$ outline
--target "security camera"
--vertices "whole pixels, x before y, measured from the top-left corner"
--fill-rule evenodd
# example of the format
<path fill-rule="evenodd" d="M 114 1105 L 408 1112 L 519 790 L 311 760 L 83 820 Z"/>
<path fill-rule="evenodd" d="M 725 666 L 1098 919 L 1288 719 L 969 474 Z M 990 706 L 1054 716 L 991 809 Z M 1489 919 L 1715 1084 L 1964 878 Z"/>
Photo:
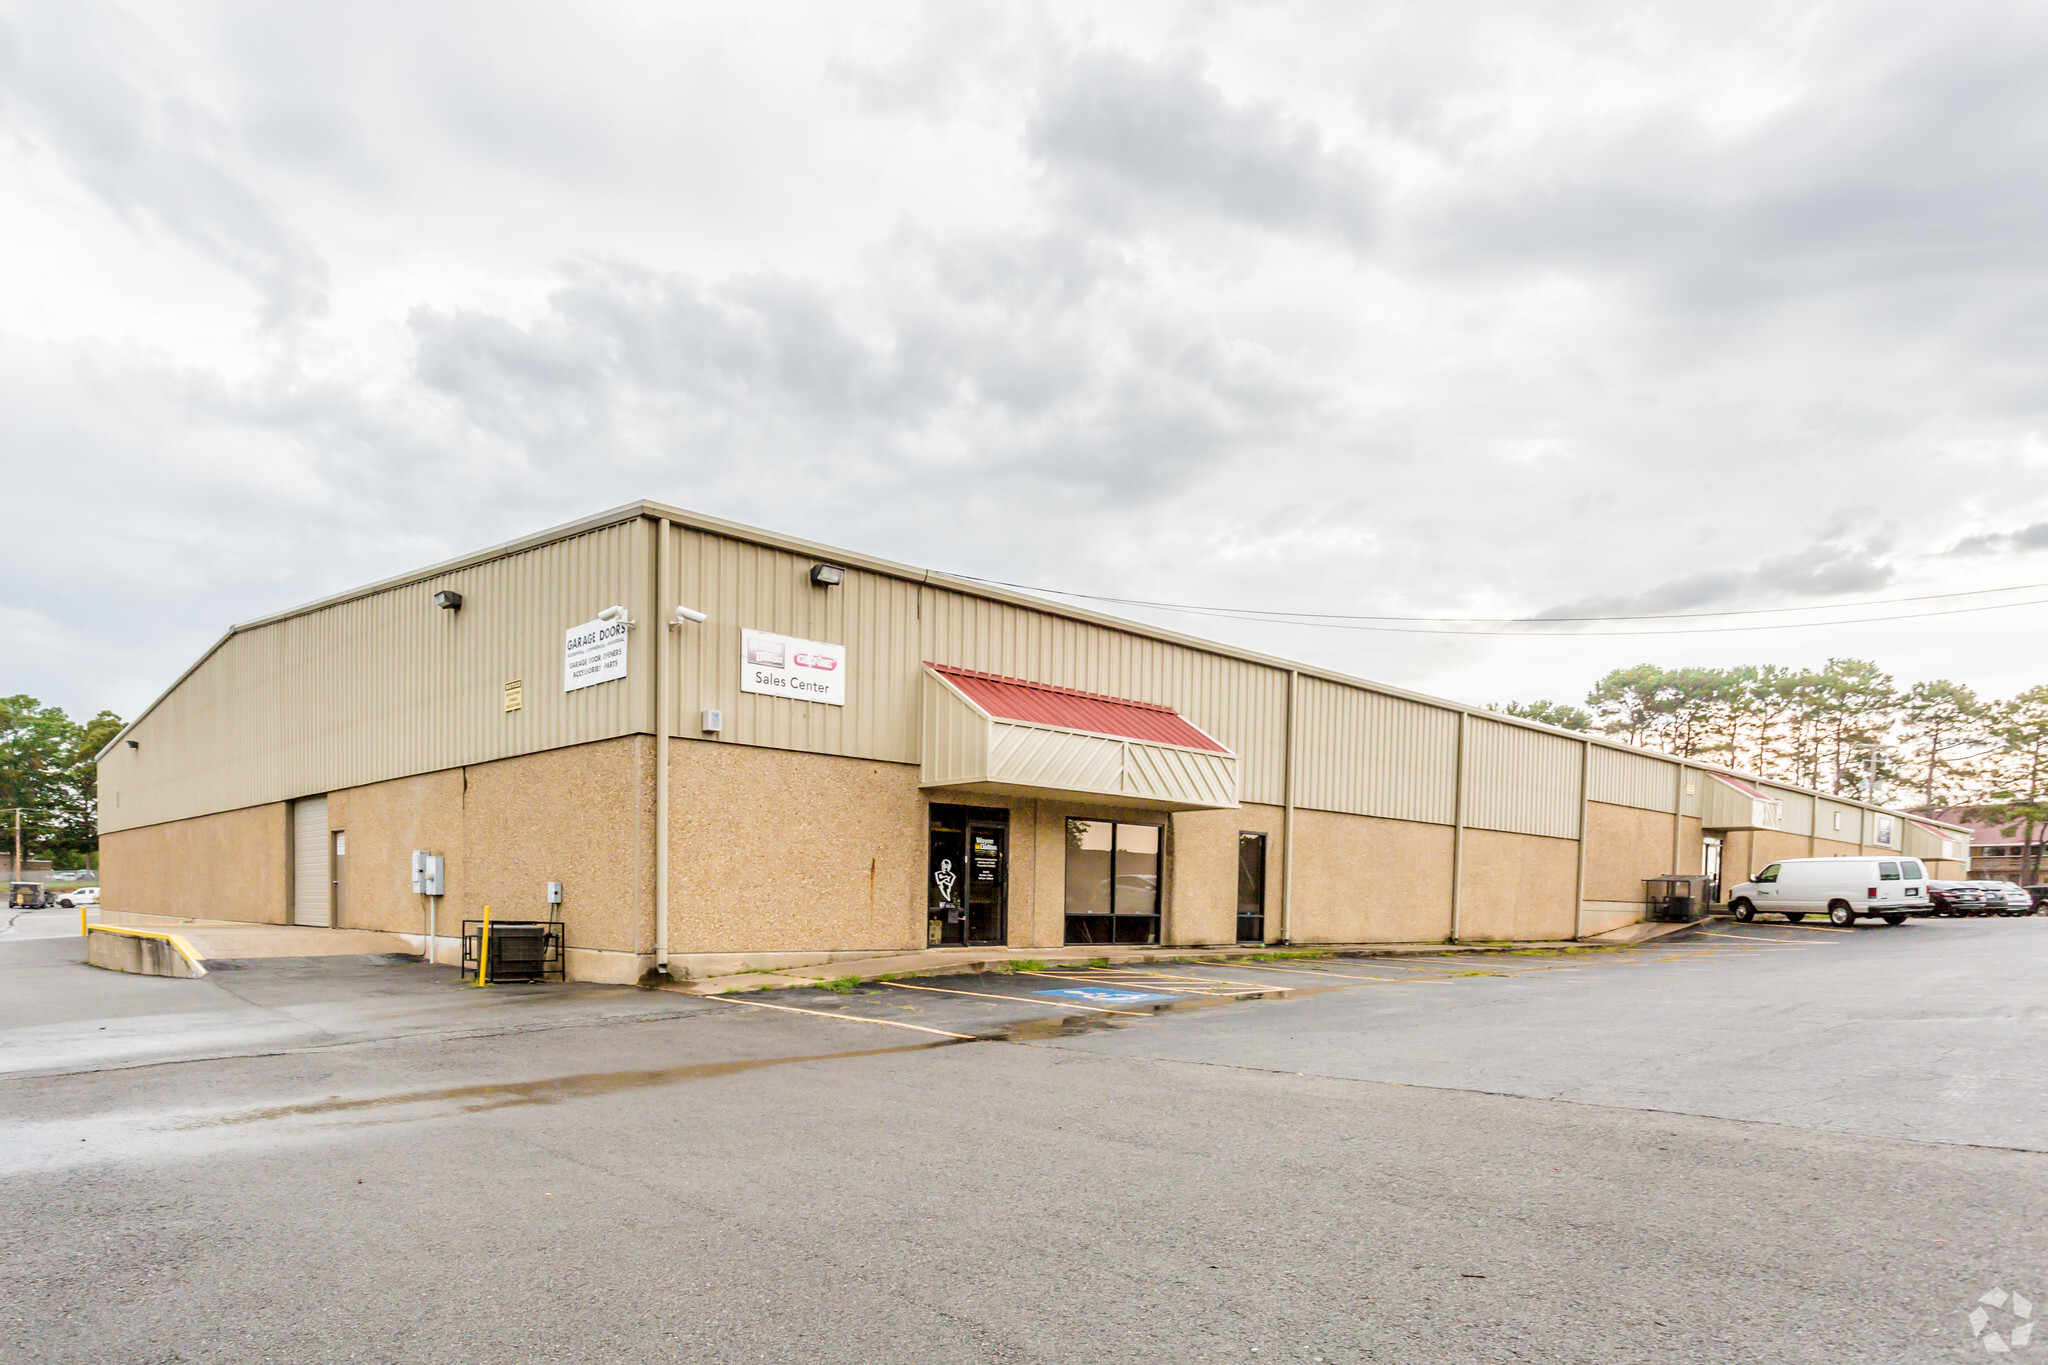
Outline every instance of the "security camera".
<path fill-rule="evenodd" d="M 628 614 L 626 607 L 614 605 L 600 611 L 596 619 L 606 622 L 613 622 L 625 619 Z"/>
<path fill-rule="evenodd" d="M 676 625 L 687 622 L 694 623 L 700 623 L 708 620 L 708 614 L 685 606 L 678 605 L 675 610 Z"/>

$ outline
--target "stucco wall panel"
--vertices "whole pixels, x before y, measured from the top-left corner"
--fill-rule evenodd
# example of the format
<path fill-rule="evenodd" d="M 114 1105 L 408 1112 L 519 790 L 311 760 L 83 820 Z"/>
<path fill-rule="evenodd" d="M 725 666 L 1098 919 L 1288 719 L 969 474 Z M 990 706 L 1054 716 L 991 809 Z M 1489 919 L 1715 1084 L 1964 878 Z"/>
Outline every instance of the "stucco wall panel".
<path fill-rule="evenodd" d="M 1577 842 L 1487 830 L 1467 830 L 1464 860 L 1464 883 L 1460 915 L 1460 937 L 1471 940 L 1559 940 L 1575 938 L 1578 931 L 1578 909 L 1574 896 L 1577 873 Z"/>
<path fill-rule="evenodd" d="M 924 946 L 927 810 L 915 767 L 702 741 L 677 741 L 671 758 L 670 952 L 691 953 L 905 949 Z M 1002 806 L 1002 800 L 974 797 L 963 804 Z"/>
<path fill-rule="evenodd" d="M 476 766 L 463 773 L 461 887 L 452 887 L 440 911 L 445 920 L 453 910 L 457 925 L 441 933 L 460 932 L 460 919 L 478 919 L 488 903 L 494 919 L 547 919 L 546 882 L 561 881 L 565 889 L 561 916 L 569 949 L 625 953 L 651 952 L 653 791 L 652 740 L 630 737 Z"/>
<path fill-rule="evenodd" d="M 1227 944 L 1235 942 L 1236 928 L 1239 835 L 1246 832 L 1267 834 L 1265 910 L 1269 938 L 1278 932 L 1281 843 L 1284 813 L 1280 807 L 1247 805 L 1235 810 L 1183 812 L 1172 817 L 1171 911 L 1166 929 L 1168 941 L 1178 945 Z"/>
<path fill-rule="evenodd" d="M 1295 825 L 1294 891 L 1289 940 L 1297 943 L 1441 941 L 1449 936 L 1453 831 L 1447 826 L 1297 810 Z M 1278 846 L 1271 876 L 1278 877 Z"/>
<path fill-rule="evenodd" d="M 444 907 L 462 905 L 464 771 L 458 768 L 330 793 L 328 800 L 329 825 L 346 832 L 342 900 L 335 918 L 336 927 L 424 935 L 429 920 L 426 900 L 411 890 L 411 853 L 418 848 L 443 856 L 446 892 L 433 924 L 437 938 L 456 936 L 461 929 Z"/>
<path fill-rule="evenodd" d="M 1725 891 L 1740 882 L 1746 881 L 1774 860 L 1810 856 L 1808 836 L 1767 830 L 1735 830 L 1725 836 L 1722 880 Z"/>
<path fill-rule="evenodd" d="M 287 920 L 289 811 L 284 803 L 275 803 L 105 834 L 100 840 L 102 904 L 106 910 L 178 917 L 229 919 L 260 923 L 283 923 Z"/>
<path fill-rule="evenodd" d="M 1644 895 L 1643 880 L 1671 872 L 1672 815 L 1664 812 L 1596 802 L 1589 804 L 1585 896 L 1588 901 L 1641 903 Z"/>

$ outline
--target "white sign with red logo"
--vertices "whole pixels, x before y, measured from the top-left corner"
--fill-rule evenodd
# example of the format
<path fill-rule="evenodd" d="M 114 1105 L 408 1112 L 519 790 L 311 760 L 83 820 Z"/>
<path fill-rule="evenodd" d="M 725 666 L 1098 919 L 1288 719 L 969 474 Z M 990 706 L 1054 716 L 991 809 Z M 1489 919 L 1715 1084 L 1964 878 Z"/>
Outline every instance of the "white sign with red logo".
<path fill-rule="evenodd" d="M 748 629 L 742 631 L 742 665 L 741 688 L 742 692 L 788 697 L 839 706 L 845 706 L 846 647 Z"/>

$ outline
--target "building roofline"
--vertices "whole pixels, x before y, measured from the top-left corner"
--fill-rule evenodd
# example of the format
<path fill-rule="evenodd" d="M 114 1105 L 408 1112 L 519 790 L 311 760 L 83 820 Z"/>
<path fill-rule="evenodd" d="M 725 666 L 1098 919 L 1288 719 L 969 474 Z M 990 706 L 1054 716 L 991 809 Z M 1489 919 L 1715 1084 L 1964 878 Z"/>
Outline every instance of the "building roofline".
<path fill-rule="evenodd" d="M 662 519 L 706 533 L 786 551 L 906 581 L 1053 614 L 1223 658 L 1236 660 L 1581 742 L 1619 752 L 1646 755 L 1867 810 L 1903 816 L 1907 812 L 1748 774 L 1715 762 L 1624 743 L 1588 732 L 1566 729 L 1264 653 L 1123 618 L 963 576 L 923 568 L 646 499 L 641 499 L 438 563 L 385 578 L 233 626 L 95 755 L 98 762 L 236 635 L 622 523 L 642 519 Z"/>

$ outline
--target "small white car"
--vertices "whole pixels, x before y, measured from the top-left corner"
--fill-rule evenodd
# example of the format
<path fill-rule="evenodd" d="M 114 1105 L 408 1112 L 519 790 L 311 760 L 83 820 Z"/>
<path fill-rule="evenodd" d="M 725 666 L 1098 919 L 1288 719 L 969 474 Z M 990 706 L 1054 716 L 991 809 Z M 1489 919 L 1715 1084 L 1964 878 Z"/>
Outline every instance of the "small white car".
<path fill-rule="evenodd" d="M 2016 884 L 2000 881 L 1977 881 L 1969 884 L 1983 890 L 1990 913 L 2010 915 L 2030 915 L 2034 913 L 2033 898 L 2026 890 Z"/>
<path fill-rule="evenodd" d="M 57 898 L 58 906 L 68 909 L 98 905 L 100 896 L 100 888 L 96 885 L 69 889 L 59 894 Z"/>
<path fill-rule="evenodd" d="M 1849 856 L 1786 859 L 1773 863 L 1727 893 L 1728 902 L 1737 921 L 1749 922 L 1759 913 L 1779 914 L 1795 924 L 1810 914 L 1826 913 L 1833 924 L 1845 928 L 1866 915 L 1881 918 L 1889 925 L 1901 925 L 1909 915 L 1928 913 L 1927 874 L 1920 860 L 1906 857 L 1884 858 Z"/>

